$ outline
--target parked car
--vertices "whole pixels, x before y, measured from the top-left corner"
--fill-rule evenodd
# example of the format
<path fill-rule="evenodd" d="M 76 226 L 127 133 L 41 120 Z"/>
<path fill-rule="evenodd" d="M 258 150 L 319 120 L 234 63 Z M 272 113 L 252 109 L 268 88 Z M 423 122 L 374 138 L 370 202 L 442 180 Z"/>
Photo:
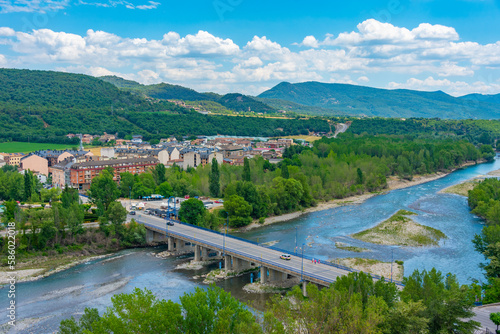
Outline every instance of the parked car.
<path fill-rule="evenodd" d="M 291 260 L 291 255 L 289 254 L 281 254 L 280 259 L 285 260 Z"/>
<path fill-rule="evenodd" d="M 136 212 L 135 211 L 131 211 L 130 210 L 129 215 L 136 215 Z"/>

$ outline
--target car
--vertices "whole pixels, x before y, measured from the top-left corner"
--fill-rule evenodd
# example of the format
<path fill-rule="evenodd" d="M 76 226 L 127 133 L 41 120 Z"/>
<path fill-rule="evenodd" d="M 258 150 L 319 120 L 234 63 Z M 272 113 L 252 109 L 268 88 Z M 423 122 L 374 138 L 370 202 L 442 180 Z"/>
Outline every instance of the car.
<path fill-rule="evenodd" d="M 168 221 L 167 224 L 169 226 L 174 226 L 174 223 L 170 221 Z"/>
<path fill-rule="evenodd" d="M 281 254 L 280 257 L 280 259 L 285 260 L 291 260 L 291 255 L 289 254 Z"/>
<path fill-rule="evenodd" d="M 135 211 L 131 211 L 130 210 L 129 215 L 136 215 L 136 212 Z"/>

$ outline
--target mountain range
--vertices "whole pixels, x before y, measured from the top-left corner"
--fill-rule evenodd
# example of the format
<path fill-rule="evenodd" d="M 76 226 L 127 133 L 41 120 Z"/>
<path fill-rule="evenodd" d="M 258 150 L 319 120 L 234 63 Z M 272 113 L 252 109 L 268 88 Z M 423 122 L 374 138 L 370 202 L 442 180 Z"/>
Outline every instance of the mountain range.
<path fill-rule="evenodd" d="M 398 117 L 412 117 L 460 119 L 483 119 L 500 118 L 500 95 L 489 95 L 473 94 L 460 97 L 453 97 L 441 91 L 429 92 L 401 89 L 391 90 L 344 84 L 312 82 L 294 83 L 283 82 L 259 95 L 260 101 L 288 101 L 302 105 L 321 108 L 323 110 L 330 110 L 336 114 L 340 113 L 359 116 Z"/>

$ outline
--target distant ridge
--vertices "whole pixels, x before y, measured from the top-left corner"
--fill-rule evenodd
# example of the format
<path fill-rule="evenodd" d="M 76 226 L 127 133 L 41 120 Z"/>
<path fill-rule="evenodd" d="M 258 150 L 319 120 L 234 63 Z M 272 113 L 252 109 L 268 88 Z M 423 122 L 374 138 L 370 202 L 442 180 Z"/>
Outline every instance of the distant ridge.
<path fill-rule="evenodd" d="M 257 96 L 264 102 L 268 99 L 280 99 L 308 106 L 312 106 L 332 110 L 332 114 L 343 113 L 353 115 L 387 117 L 412 117 L 462 119 L 468 118 L 477 119 L 500 119 L 500 107 L 496 101 L 500 99 L 499 95 L 488 96 L 477 94 L 475 99 L 466 97 L 456 98 L 441 91 L 429 92 L 401 89 L 391 90 L 345 84 L 312 82 L 294 83 L 283 82 Z"/>

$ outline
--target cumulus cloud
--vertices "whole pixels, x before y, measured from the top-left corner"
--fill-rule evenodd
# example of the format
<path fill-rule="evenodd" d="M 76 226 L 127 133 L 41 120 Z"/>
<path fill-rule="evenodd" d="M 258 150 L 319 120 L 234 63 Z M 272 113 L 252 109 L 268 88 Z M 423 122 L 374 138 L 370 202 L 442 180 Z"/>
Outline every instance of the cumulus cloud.
<path fill-rule="evenodd" d="M 448 92 L 472 90 L 494 90 L 498 85 L 472 84 L 473 76 L 486 70 L 494 75 L 500 71 L 500 42 L 483 44 L 472 41 L 461 41 L 454 28 L 423 23 L 413 28 L 399 27 L 371 19 L 360 23 L 356 31 L 340 33 L 336 36 L 329 34 L 321 41 L 312 36 L 308 36 L 289 48 L 264 36 L 255 36 L 247 42 L 239 45 L 229 38 L 220 37 L 203 30 L 182 36 L 174 31 L 159 34 L 157 39 L 139 38 L 129 38 L 104 31 L 90 29 L 82 35 L 47 29 L 34 30 L 28 33 L 16 31 L 9 27 L 0 27 L 0 46 L 10 49 L 9 60 L 10 66 L 29 67 L 33 64 L 50 64 L 66 70 L 98 76 L 112 74 L 145 83 L 170 82 L 187 85 L 194 88 L 221 92 L 234 91 L 259 91 L 259 87 L 269 87 L 281 81 L 304 81 L 311 80 L 365 84 L 371 81 L 379 81 L 377 77 L 395 74 L 416 78 L 429 77 L 433 80 L 416 79 L 402 83 L 390 83 L 395 87 L 429 89 L 434 85 Z M 453 88 L 455 82 L 459 88 Z"/>
<path fill-rule="evenodd" d="M 77 3 L 80 5 L 90 5 L 98 7 L 102 7 L 109 8 L 114 7 L 123 6 L 129 9 L 133 9 L 146 10 L 155 9 L 161 4 L 160 2 L 150 1 L 144 2 L 141 4 L 137 4 L 130 1 L 116 0 L 109 0 L 105 2 L 88 2 L 81 0 Z"/>
<path fill-rule="evenodd" d="M 357 81 L 357 82 L 362 83 L 366 83 L 370 81 L 368 77 L 364 76 L 362 76 L 358 78 Z"/>
<path fill-rule="evenodd" d="M 5 56 L 1 54 L 0 55 L 0 67 L 2 67 L 6 65 L 7 64 L 7 60 Z"/>
<path fill-rule="evenodd" d="M 15 30 L 11 28 L 7 27 L 0 27 L 0 36 L 10 37 L 15 35 Z"/>
<path fill-rule="evenodd" d="M 316 48 L 320 45 L 319 44 L 317 40 L 314 36 L 310 35 L 311 36 L 306 36 L 300 45 L 302 45 L 308 47 Z"/>
<path fill-rule="evenodd" d="M 409 89 L 431 91 L 441 90 L 455 96 L 460 96 L 472 93 L 495 94 L 500 91 L 500 84 L 492 83 L 489 84 L 482 81 L 477 81 L 470 83 L 463 81 L 452 81 L 448 79 L 435 79 L 431 76 L 425 79 L 410 78 L 405 83 L 390 82 L 387 88 L 396 89 L 402 88 Z"/>
<path fill-rule="evenodd" d="M 69 0 L 30 0 L 0 0 L 0 13 L 23 12 L 40 12 L 42 13 L 50 11 L 55 11 L 60 10 L 66 8 L 69 4 Z"/>

